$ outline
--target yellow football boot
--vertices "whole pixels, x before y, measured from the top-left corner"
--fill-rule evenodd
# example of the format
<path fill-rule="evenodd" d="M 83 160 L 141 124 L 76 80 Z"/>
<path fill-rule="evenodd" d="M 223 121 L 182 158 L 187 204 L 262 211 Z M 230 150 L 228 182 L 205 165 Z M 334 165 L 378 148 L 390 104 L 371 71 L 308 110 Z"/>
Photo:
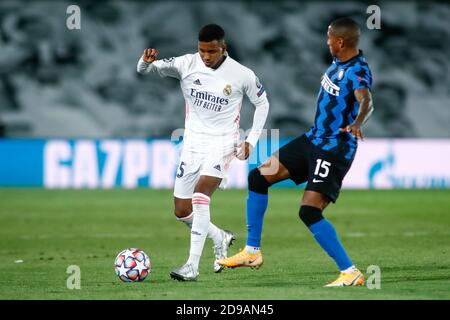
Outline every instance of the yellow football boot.
<path fill-rule="evenodd" d="M 227 258 L 217 260 L 217 263 L 222 266 L 231 268 L 240 267 L 249 267 L 259 269 L 263 263 L 263 258 L 260 250 L 259 252 L 252 254 L 247 252 L 244 248 L 237 254 Z"/>
<path fill-rule="evenodd" d="M 365 282 L 365 279 L 362 273 L 358 270 L 355 271 L 350 273 L 347 273 L 341 272 L 338 278 L 334 281 L 324 286 L 327 287 L 335 287 L 356 286 L 363 286 Z"/>

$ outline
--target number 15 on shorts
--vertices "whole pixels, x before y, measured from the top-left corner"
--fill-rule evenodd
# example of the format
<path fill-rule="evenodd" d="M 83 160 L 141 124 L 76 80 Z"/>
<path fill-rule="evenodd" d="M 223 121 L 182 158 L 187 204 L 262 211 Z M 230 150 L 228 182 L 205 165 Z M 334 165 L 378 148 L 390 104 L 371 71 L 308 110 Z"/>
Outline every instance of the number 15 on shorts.
<path fill-rule="evenodd" d="M 329 173 L 329 168 L 331 165 L 331 163 L 323 160 L 321 159 L 317 159 L 316 161 L 316 165 L 314 173 L 314 175 L 319 176 L 323 178 L 327 177 Z"/>

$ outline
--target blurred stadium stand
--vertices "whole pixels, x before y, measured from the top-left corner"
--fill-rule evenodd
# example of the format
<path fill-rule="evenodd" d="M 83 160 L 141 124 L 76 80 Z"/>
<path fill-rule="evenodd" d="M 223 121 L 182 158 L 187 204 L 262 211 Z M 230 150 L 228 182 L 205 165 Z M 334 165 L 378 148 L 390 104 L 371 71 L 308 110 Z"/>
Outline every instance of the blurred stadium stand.
<path fill-rule="evenodd" d="M 302 133 L 312 124 L 320 78 L 331 61 L 326 44 L 326 32 L 329 21 L 341 16 L 352 16 L 363 26 L 360 44 L 373 71 L 375 114 L 366 126 L 366 135 L 372 137 L 450 137 L 450 4 L 443 2 L 377 2 L 381 8 L 381 30 L 369 30 L 365 27 L 367 3 L 349 2 L 221 1 L 174 2 L 170 1 L 0 1 L 0 137 L 82 138 L 135 137 L 168 137 L 175 128 L 184 127 L 184 103 L 176 80 L 136 74 L 136 63 L 145 47 L 157 47 L 162 58 L 196 51 L 197 32 L 202 25 L 212 22 L 222 25 L 226 31 L 230 55 L 256 72 L 268 91 L 271 107 L 267 128 L 281 128 L 281 136 L 293 136 Z M 81 9 L 81 30 L 67 30 L 66 25 L 66 7 L 77 3 Z M 251 126 L 253 109 L 247 100 L 242 110 L 241 126 L 246 129 Z"/>

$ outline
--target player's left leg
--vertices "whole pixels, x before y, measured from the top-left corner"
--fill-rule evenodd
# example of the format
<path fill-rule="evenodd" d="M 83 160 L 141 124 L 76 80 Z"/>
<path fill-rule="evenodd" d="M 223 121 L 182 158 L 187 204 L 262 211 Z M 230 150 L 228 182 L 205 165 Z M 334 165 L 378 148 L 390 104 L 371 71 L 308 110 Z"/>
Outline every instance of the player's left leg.
<path fill-rule="evenodd" d="M 230 257 L 218 260 L 217 263 L 222 266 L 234 268 L 237 267 L 249 267 L 258 269 L 263 263 L 263 259 L 260 247 L 264 217 L 268 204 L 268 191 L 271 185 L 277 182 L 287 179 L 290 175 L 286 167 L 280 163 L 276 155 L 273 155 L 268 159 L 258 168 L 253 169 L 248 176 L 248 195 L 246 205 L 247 231 L 247 240 L 245 248 L 236 254 Z"/>
<path fill-rule="evenodd" d="M 322 212 L 328 206 L 330 199 L 326 196 L 318 192 L 310 190 L 306 190 L 304 194 L 299 214 L 301 219 L 312 233 L 314 237 L 319 244 L 335 262 L 339 268 L 341 273 L 337 280 L 327 285 L 327 287 L 344 286 L 354 286 L 363 285 L 365 280 L 363 275 L 354 265 L 350 259 L 338 237 L 335 229 L 329 221 L 323 217 Z"/>

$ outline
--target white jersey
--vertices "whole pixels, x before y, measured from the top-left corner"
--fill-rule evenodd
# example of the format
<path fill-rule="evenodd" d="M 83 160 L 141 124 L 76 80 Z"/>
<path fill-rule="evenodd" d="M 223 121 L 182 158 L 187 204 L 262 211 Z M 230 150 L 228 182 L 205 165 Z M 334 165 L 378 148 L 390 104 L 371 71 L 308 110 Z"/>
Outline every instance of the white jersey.
<path fill-rule="evenodd" d="M 185 135 L 201 136 L 212 142 L 215 136 L 229 136 L 238 134 L 240 115 L 240 111 L 242 104 L 243 96 L 247 95 L 256 108 L 252 129 L 246 140 L 255 146 L 265 122 L 269 106 L 265 90 L 252 70 L 242 65 L 228 56 L 222 64 L 215 70 L 204 65 L 199 53 L 195 53 L 167 59 L 157 60 L 152 63 L 147 63 L 140 59 L 137 68 L 139 73 L 157 72 L 162 78 L 167 76 L 177 78 L 180 82 L 181 89 L 185 100 L 186 115 L 185 122 Z"/>

